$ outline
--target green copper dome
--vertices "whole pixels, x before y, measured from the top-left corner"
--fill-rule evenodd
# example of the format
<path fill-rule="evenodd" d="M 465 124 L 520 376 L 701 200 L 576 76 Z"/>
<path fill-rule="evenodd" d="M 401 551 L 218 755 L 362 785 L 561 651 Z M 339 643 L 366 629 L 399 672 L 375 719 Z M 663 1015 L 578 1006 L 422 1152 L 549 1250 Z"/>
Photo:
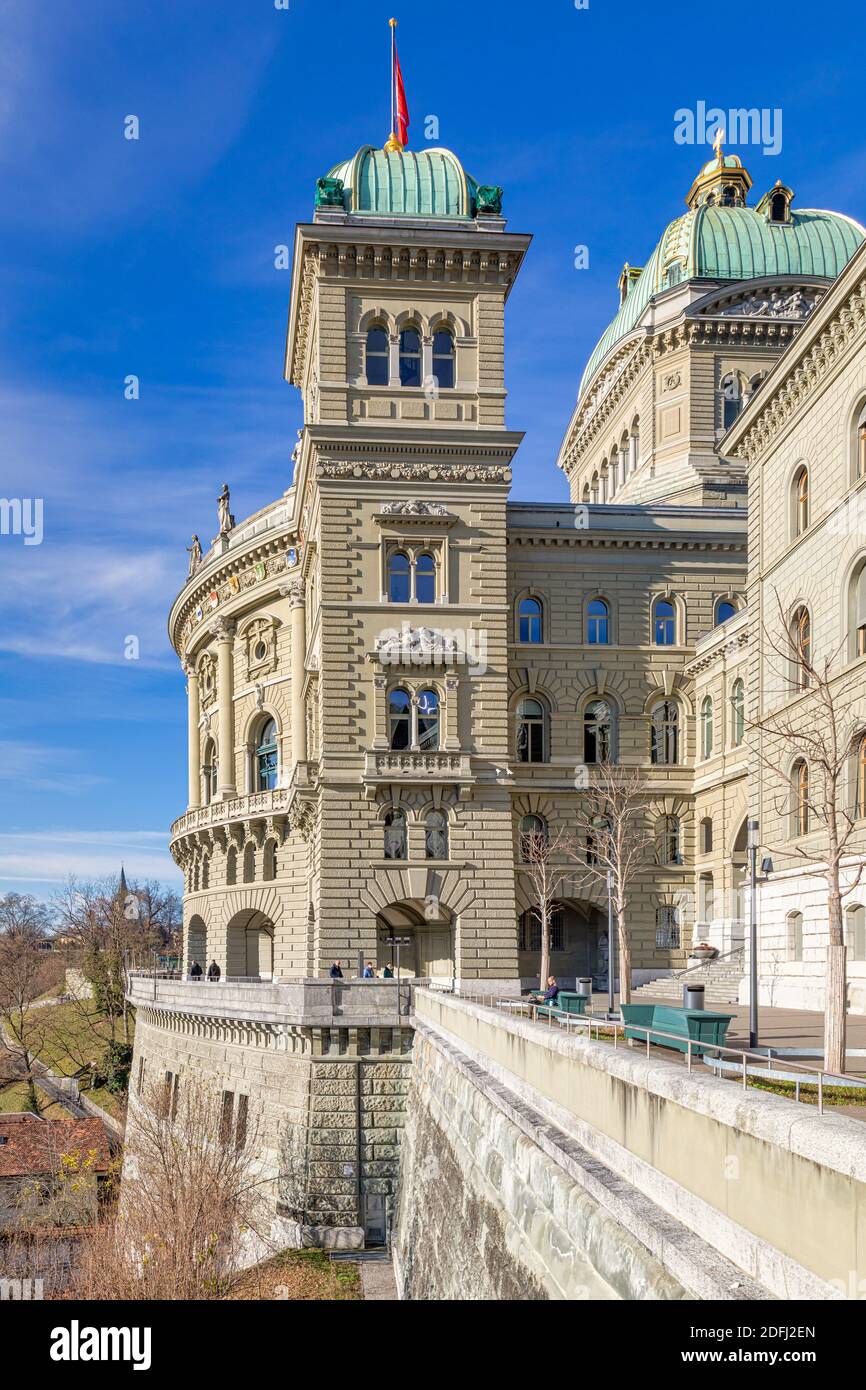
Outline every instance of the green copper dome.
<path fill-rule="evenodd" d="M 704 203 L 670 223 L 640 274 L 631 280 L 631 287 L 617 314 L 594 349 L 581 379 L 580 396 L 607 354 L 636 327 L 650 301 L 663 290 L 685 280 L 740 281 L 752 278 L 812 276 L 832 280 L 837 276 L 866 237 L 866 230 L 850 217 L 828 211 L 790 209 L 786 223 L 770 222 L 763 202 L 757 207 L 711 205 Z M 702 173 L 716 167 L 712 160 Z"/>
<path fill-rule="evenodd" d="M 487 206 L 484 195 L 502 191 L 483 189 L 480 207 L 478 182 L 468 174 L 455 154 L 444 148 L 390 151 L 365 145 L 349 160 L 334 166 L 320 186 L 336 181 L 342 182 L 342 195 L 337 189 L 323 201 L 320 195 L 316 206 L 336 206 L 339 195 L 345 211 L 368 216 L 471 219 L 480 211 L 498 212 L 496 206 Z"/>

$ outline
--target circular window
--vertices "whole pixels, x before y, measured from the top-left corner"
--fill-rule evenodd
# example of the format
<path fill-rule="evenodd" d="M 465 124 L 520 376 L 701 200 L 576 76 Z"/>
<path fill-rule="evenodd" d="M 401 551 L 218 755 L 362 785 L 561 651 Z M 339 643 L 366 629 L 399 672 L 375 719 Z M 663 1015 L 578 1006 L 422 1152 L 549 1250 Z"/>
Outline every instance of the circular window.
<path fill-rule="evenodd" d="M 256 660 L 263 660 L 267 654 L 267 647 L 264 641 L 260 640 L 256 645 L 254 649 L 254 656 Z"/>

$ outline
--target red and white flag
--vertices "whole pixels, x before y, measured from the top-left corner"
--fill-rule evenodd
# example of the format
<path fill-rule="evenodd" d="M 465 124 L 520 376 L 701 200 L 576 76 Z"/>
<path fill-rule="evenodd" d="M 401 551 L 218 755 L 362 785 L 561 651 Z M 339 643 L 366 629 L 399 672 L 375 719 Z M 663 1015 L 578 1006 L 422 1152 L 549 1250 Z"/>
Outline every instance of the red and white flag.
<path fill-rule="evenodd" d="M 395 44 L 394 49 L 394 84 L 396 119 L 396 134 L 401 145 L 405 148 L 408 142 L 408 129 L 410 120 L 401 68 Z"/>

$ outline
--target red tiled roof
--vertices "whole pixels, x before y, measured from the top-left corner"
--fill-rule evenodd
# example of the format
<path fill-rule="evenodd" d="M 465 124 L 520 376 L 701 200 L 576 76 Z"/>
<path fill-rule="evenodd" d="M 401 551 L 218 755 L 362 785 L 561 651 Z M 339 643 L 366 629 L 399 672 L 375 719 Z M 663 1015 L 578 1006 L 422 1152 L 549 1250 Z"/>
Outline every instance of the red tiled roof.
<path fill-rule="evenodd" d="M 74 1119 L 44 1119 L 31 1113 L 0 1114 L 0 1178 L 39 1175 L 56 1171 L 62 1155 L 80 1154 L 83 1159 L 95 1151 L 96 1157 L 93 1167 L 96 1172 L 106 1172 L 110 1162 L 109 1140 L 101 1121 L 96 1118 Z"/>

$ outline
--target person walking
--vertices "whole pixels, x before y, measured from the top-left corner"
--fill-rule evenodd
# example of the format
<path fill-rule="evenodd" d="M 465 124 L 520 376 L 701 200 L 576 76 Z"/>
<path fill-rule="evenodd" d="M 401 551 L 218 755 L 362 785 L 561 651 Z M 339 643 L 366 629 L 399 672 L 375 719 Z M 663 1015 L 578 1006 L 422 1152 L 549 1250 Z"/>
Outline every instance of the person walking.
<path fill-rule="evenodd" d="M 215 960 L 212 960 L 207 973 L 207 978 L 209 982 L 219 982 L 221 975 L 221 968 Z"/>
<path fill-rule="evenodd" d="M 202 977 L 202 968 L 198 961 L 194 959 L 191 964 L 189 974 L 192 980 L 197 981 Z"/>
<path fill-rule="evenodd" d="M 341 967 L 341 963 L 339 959 L 333 961 L 329 972 L 331 980 L 343 979 L 343 973 Z"/>

